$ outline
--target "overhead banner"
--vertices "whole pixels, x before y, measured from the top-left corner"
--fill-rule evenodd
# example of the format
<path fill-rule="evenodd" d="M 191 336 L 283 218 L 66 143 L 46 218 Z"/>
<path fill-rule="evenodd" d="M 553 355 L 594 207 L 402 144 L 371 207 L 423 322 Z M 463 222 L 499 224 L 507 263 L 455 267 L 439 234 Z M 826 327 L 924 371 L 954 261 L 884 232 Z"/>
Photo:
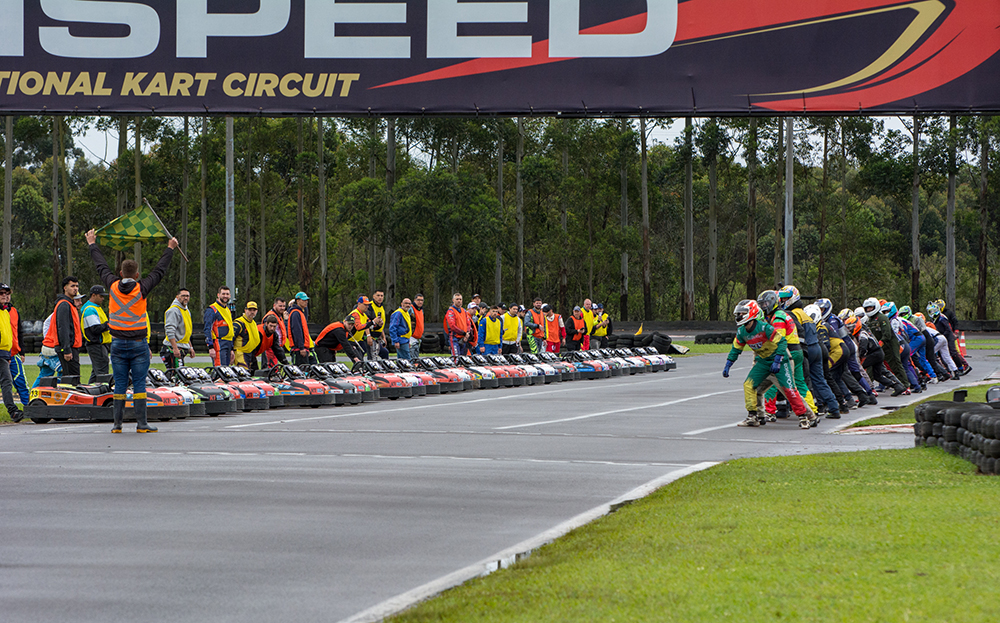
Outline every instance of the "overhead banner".
<path fill-rule="evenodd" d="M 478 114 L 657 115 L 883 113 L 1000 111 L 1000 0 L 543 0 L 470 2 L 455 0 L 149 0 L 145 2 L 89 0 L 0 0 L 0 112 L 172 114 L 474 115 Z"/>

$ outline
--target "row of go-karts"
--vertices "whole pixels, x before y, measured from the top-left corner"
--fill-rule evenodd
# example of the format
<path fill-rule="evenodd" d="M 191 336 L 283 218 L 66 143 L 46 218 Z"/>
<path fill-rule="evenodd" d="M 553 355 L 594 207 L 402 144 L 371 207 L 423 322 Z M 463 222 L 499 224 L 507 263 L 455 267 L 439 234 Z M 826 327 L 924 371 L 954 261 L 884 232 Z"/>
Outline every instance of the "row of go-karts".
<path fill-rule="evenodd" d="M 208 368 L 184 367 L 168 370 L 150 369 L 147 376 L 147 414 L 149 419 L 163 421 L 191 416 L 214 416 L 231 412 L 261 411 L 274 408 L 336 406 L 479 389 L 545 384 L 584 379 L 596 379 L 675 369 L 674 359 L 649 348 L 595 350 L 564 353 L 561 357 L 553 353 L 424 357 L 410 361 L 393 359 L 363 361 L 350 370 L 344 363 L 316 363 L 308 365 L 284 365 L 251 373 L 242 367 L 226 366 Z M 113 421 L 113 390 L 109 376 L 100 378 L 98 383 L 86 385 L 71 377 L 45 377 L 31 392 L 29 405 L 25 409 L 25 417 L 38 424 L 54 421 Z M 134 419 L 132 392 L 128 389 L 125 418 Z"/>

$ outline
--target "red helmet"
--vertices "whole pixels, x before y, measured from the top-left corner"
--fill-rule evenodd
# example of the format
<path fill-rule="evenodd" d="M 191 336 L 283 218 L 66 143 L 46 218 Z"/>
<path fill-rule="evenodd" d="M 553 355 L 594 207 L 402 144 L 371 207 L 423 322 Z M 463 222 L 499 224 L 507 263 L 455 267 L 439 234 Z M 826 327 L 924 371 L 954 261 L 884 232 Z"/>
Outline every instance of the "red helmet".
<path fill-rule="evenodd" d="M 763 316 L 762 312 L 756 301 L 750 300 L 744 300 L 737 305 L 734 310 L 737 326 L 742 326 L 755 319 Z"/>

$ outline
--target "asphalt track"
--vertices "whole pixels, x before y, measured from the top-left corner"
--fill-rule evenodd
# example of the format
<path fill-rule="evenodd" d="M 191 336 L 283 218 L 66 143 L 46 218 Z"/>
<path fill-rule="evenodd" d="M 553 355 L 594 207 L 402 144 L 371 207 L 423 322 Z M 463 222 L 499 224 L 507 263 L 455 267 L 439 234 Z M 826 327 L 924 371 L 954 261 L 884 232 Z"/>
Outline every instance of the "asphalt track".
<path fill-rule="evenodd" d="M 462 393 L 335 408 L 286 410 L 161 423 L 156 435 L 110 434 L 110 424 L 0 426 L 0 466 L 3 470 L 0 611 L 4 622 L 338 621 L 347 619 L 529 539 L 645 484 L 702 464 L 744 457 L 913 446 L 911 434 L 861 435 L 830 434 L 836 422 L 825 419 L 817 430 L 801 431 L 793 418 L 753 430 L 734 426 L 743 416 L 742 383 L 751 359 L 745 354 L 728 380 L 721 379 L 722 354 L 681 359 L 676 371 L 602 380 Z M 852 412 L 849 420 L 906 400 L 883 398 L 880 405 Z"/>

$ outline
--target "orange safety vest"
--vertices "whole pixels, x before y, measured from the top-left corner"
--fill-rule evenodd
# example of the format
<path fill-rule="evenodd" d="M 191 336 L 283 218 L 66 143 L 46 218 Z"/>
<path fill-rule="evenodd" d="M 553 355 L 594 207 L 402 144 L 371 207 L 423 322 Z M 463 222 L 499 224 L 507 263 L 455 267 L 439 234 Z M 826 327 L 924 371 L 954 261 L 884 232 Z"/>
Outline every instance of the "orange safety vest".
<path fill-rule="evenodd" d="M 57 302 L 54 309 L 48 331 L 43 341 L 43 345 L 50 348 L 55 348 L 59 344 L 56 319 L 59 306 L 64 303 L 73 306 L 70 301 L 63 299 Z M 74 337 L 73 348 L 82 348 L 82 334 L 79 315 L 75 309 L 73 309 Z"/>
<path fill-rule="evenodd" d="M 135 335 L 140 336 L 146 332 L 147 326 L 146 300 L 141 293 L 141 289 L 138 283 L 130 293 L 125 294 L 120 291 L 120 281 L 116 281 L 110 288 L 109 317 L 108 323 L 110 331 L 135 332 L 142 332 Z"/>
<path fill-rule="evenodd" d="M 328 325 L 323 329 L 316 339 L 316 343 L 322 341 L 325 336 L 330 332 L 337 328 L 344 328 L 346 332 L 346 326 L 341 322 L 336 322 Z M 343 349 L 343 346 L 338 341 L 337 345 L 330 350 L 339 351 Z"/>
<path fill-rule="evenodd" d="M 422 338 L 424 330 L 424 310 L 413 307 L 415 322 L 413 328 L 413 337 L 417 339 Z"/>
<path fill-rule="evenodd" d="M 575 341 L 582 341 L 583 336 L 587 334 L 586 327 L 586 322 L 585 318 L 576 318 L 575 316 L 571 316 L 570 319 L 574 324 L 574 326 L 577 331 L 574 335 L 572 339 Z"/>
<path fill-rule="evenodd" d="M 532 319 L 534 324 L 538 325 L 538 328 L 533 331 L 533 337 L 538 338 L 545 338 L 545 316 L 543 312 L 531 309 Z"/>
<path fill-rule="evenodd" d="M 546 341 L 552 343 L 561 342 L 560 317 L 560 315 L 555 314 L 552 320 L 545 320 L 545 335 Z"/>
<path fill-rule="evenodd" d="M 294 347 L 294 343 L 290 334 L 290 325 L 291 315 L 295 313 L 301 314 L 302 318 L 301 322 L 303 330 L 304 343 L 303 347 L 307 349 L 313 347 L 314 343 L 310 336 L 307 323 L 307 319 L 302 309 L 298 308 L 291 310 L 289 317 L 289 331 L 285 336 L 285 347 L 290 350 Z"/>
<path fill-rule="evenodd" d="M 259 337 L 260 335 L 259 348 L 259 352 L 263 353 L 272 349 L 273 342 L 277 333 L 269 335 L 266 334 L 263 323 L 257 326 Z"/>

